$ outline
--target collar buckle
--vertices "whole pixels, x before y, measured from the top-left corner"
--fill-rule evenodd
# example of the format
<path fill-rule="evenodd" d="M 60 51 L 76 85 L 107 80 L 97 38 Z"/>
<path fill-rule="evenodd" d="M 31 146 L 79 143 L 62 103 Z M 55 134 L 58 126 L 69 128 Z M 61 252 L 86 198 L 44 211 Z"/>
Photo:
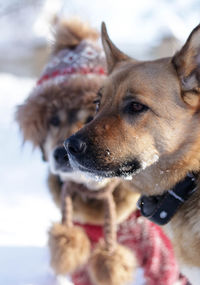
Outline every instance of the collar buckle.
<path fill-rule="evenodd" d="M 142 215 L 146 217 L 153 222 L 159 225 L 164 225 L 168 223 L 176 213 L 181 206 L 197 189 L 197 183 L 195 175 L 190 173 L 185 179 L 179 182 L 171 189 L 167 191 L 162 195 L 148 196 L 142 195 L 138 201 L 137 206 L 141 212 Z"/>

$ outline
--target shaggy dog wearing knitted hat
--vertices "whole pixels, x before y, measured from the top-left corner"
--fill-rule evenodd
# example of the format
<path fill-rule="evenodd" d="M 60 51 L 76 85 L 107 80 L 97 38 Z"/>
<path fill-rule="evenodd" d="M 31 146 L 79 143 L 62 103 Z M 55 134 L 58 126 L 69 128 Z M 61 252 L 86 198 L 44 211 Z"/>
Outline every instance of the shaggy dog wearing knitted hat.
<path fill-rule="evenodd" d="M 83 23 L 77 20 L 61 21 L 56 24 L 55 33 L 55 42 L 50 59 L 34 89 L 23 105 L 18 106 L 16 117 L 22 131 L 25 141 L 30 140 L 36 147 L 40 147 L 44 160 L 48 161 L 50 166 L 50 173 L 48 179 L 48 183 L 54 199 L 61 208 L 61 198 L 62 184 L 64 188 L 70 187 L 70 192 L 82 183 L 92 190 L 96 190 L 111 183 L 108 179 L 101 182 L 96 182 L 72 171 L 63 144 L 64 138 L 71 135 L 91 120 L 95 110 L 95 106 L 93 102 L 99 87 L 105 76 L 105 63 L 104 54 L 96 42 L 98 38 L 98 33 Z M 57 274 L 62 274 L 74 272 L 78 268 L 87 261 L 90 253 L 90 243 L 84 231 L 79 227 L 75 227 L 69 226 L 67 222 L 63 220 L 63 224 L 55 224 L 50 231 L 49 245 L 52 252 L 51 257 L 51 263 Z M 109 273 L 113 270 L 113 274 L 104 274 L 102 278 L 107 279 L 105 283 L 114 284 L 120 284 L 132 278 L 132 274 L 136 264 L 134 256 L 131 251 L 122 246 L 118 246 L 119 250 L 114 254 L 112 254 L 112 259 L 108 265 Z M 83 197 L 77 193 L 73 193 L 73 205 L 74 215 L 73 219 L 78 222 L 101 224 L 104 219 L 103 202 L 92 198 Z M 117 219 L 120 221 L 128 216 L 131 211 L 135 209 L 136 195 L 130 192 L 124 187 L 124 191 L 120 191 L 122 187 L 121 183 L 117 183 L 117 188 L 113 183 L 113 188 L 117 209 Z M 94 271 L 98 272 L 98 265 L 94 264 L 91 273 L 94 280 L 96 275 Z M 109 256 L 103 247 L 101 254 L 102 258 L 109 260 Z M 64 201 L 63 212 L 67 206 Z M 71 181 L 71 184 L 66 184 L 66 181 Z M 62 214 L 64 219 L 65 213 Z M 95 263 L 94 256 L 93 263 Z"/>
<path fill-rule="evenodd" d="M 93 102 L 97 92 L 105 76 L 105 66 L 104 55 L 96 43 L 98 35 L 95 31 L 81 22 L 75 20 L 68 22 L 58 22 L 55 34 L 55 42 L 50 59 L 41 76 L 35 88 L 25 102 L 18 107 L 16 115 L 25 140 L 31 141 L 36 147 L 40 147 L 44 160 L 48 161 L 50 168 L 48 180 L 49 187 L 55 201 L 62 210 L 62 223 L 54 224 L 49 233 L 49 244 L 51 252 L 51 264 L 57 274 L 71 273 L 74 284 L 81 285 L 97 284 L 102 285 L 121 285 L 132 279 L 132 275 L 137 263 L 143 268 L 147 284 L 158 284 L 169 285 L 174 284 L 178 280 L 184 285 L 184 279 L 179 279 L 179 274 L 170 243 L 159 228 L 143 218 L 135 210 L 136 201 L 139 196 L 135 193 L 131 192 L 129 182 L 118 180 L 105 179 L 101 181 L 95 181 L 76 172 L 71 167 L 63 146 L 63 140 L 75 132 L 91 120 L 95 110 Z M 104 234 L 102 226 L 104 224 Z"/>

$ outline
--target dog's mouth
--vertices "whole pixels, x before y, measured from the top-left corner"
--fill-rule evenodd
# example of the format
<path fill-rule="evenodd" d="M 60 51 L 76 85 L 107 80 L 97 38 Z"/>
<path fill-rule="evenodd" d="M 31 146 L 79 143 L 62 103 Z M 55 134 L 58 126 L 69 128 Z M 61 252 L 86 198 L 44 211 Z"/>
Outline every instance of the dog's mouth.
<path fill-rule="evenodd" d="M 78 133 L 73 135 L 64 142 L 64 146 L 66 150 L 68 155 L 69 161 L 71 165 L 75 171 L 77 170 L 83 172 L 87 175 L 96 179 L 106 178 L 119 177 L 127 179 L 131 179 L 132 175 L 136 174 L 142 169 L 142 165 L 137 158 L 126 157 L 120 160 L 110 155 L 108 158 L 107 153 L 109 151 L 102 148 L 98 148 L 96 144 L 90 142 L 88 138 L 85 138 Z"/>
<path fill-rule="evenodd" d="M 94 180 L 94 176 L 90 173 L 89 175 L 89 171 L 80 170 L 79 166 L 75 168 L 73 160 L 70 161 L 69 157 L 64 147 L 57 147 L 52 151 L 51 155 L 50 164 L 50 169 L 53 174 L 58 175 L 62 182 L 63 181 L 69 181 L 67 180 L 73 181 L 76 183 L 84 184 L 90 189 L 94 190 L 98 190 L 106 185 L 109 181 L 109 179 L 103 179 L 102 175 L 98 180 L 96 176 Z M 73 165 L 74 167 L 71 166 Z"/>
<path fill-rule="evenodd" d="M 137 173 L 142 169 L 138 159 L 128 160 L 120 164 L 115 166 L 113 165 L 106 165 L 102 166 L 98 165 L 94 165 L 93 163 L 85 163 L 83 162 L 81 163 L 75 158 L 69 154 L 69 160 L 71 165 L 74 170 L 77 170 L 83 172 L 88 176 L 91 177 L 96 180 L 100 180 L 106 178 L 118 177 L 123 178 L 127 180 L 131 180 L 133 175 Z"/>

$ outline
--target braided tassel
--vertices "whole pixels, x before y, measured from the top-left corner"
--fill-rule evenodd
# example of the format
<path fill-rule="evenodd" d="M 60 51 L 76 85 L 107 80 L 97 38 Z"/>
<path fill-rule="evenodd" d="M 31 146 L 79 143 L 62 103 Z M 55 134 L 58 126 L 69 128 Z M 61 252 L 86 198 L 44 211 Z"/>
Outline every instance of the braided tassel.
<path fill-rule="evenodd" d="M 108 193 L 107 197 L 104 200 L 104 209 L 105 213 L 104 226 L 105 244 L 106 250 L 111 253 L 115 250 L 117 242 L 116 237 L 117 226 L 116 223 L 116 209 L 112 193 Z"/>
<path fill-rule="evenodd" d="M 117 230 L 116 219 L 116 212 L 115 205 L 113 197 L 112 192 L 108 191 L 106 194 L 104 198 L 103 197 L 105 212 L 104 231 L 105 237 L 105 241 L 102 241 L 97 245 L 92 254 L 89 263 L 89 271 L 91 279 L 95 285 L 120 285 L 125 284 L 133 278 L 133 273 L 136 268 L 136 258 L 129 249 L 117 243 L 117 239 L 116 234 Z"/>
<path fill-rule="evenodd" d="M 61 196 L 62 200 L 62 223 L 55 223 L 52 227 L 49 232 L 49 245 L 51 257 L 51 265 L 54 270 L 56 274 L 63 274 L 72 273 L 82 265 L 87 262 L 90 252 L 90 242 L 88 238 L 82 228 L 73 225 L 72 218 L 73 207 L 72 206 L 72 201 L 70 193 L 68 190 L 68 186 L 71 186 L 66 183 L 62 187 L 62 192 Z"/>

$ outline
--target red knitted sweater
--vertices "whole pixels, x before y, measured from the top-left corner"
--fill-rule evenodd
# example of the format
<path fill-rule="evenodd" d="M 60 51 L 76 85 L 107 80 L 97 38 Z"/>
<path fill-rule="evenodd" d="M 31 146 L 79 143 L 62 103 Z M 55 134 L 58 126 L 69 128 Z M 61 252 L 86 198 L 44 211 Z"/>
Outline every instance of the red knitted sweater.
<path fill-rule="evenodd" d="M 178 285 L 184 285 L 189 284 L 185 277 L 181 276 L 178 267 L 170 240 L 166 236 L 161 228 L 143 217 L 141 217 L 139 211 L 135 211 L 130 215 L 128 219 L 119 225 L 117 233 L 118 242 L 130 248 L 135 254 L 138 260 L 138 264 L 143 270 L 146 285 L 172 285 L 179 281 Z M 100 226 L 75 223 L 84 228 L 90 240 L 93 248 L 103 235 L 103 228 Z M 92 284 L 87 273 L 87 266 L 86 266 L 73 274 L 72 279 L 75 285 L 92 285 Z"/>

